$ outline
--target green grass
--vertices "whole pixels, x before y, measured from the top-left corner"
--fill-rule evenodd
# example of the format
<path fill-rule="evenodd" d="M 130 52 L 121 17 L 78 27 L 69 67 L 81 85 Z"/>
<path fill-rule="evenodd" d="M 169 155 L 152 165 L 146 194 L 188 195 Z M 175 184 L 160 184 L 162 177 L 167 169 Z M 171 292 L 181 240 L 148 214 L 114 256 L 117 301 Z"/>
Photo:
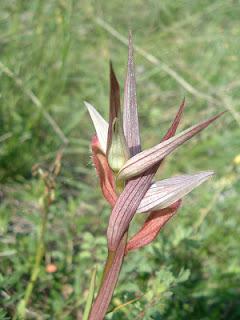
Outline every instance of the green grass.
<path fill-rule="evenodd" d="M 153 244 L 129 256 L 124 267 L 111 309 L 145 293 L 142 298 L 120 310 L 109 314 L 106 319 L 171 319 L 212 319 L 240 319 L 239 299 L 240 263 L 239 245 L 240 241 L 239 164 L 234 163 L 234 158 L 240 154 L 239 55 L 239 26 L 240 2 L 219 0 L 141 1 L 45 1 L 21 1 L 13 0 L 0 2 L 0 222 L 0 319 L 11 319 L 18 301 L 22 298 L 33 262 L 40 222 L 39 201 L 43 192 L 43 186 L 31 173 L 32 166 L 38 163 L 47 168 L 63 143 L 63 135 L 69 142 L 64 152 L 61 174 L 58 179 L 56 200 L 50 211 L 45 256 L 41 266 L 40 276 L 28 307 L 29 319 L 80 319 L 86 300 L 93 265 L 98 264 L 98 279 L 106 254 L 105 232 L 110 209 L 101 196 L 90 158 L 89 142 L 94 131 L 82 102 L 86 100 L 95 105 L 106 117 L 108 109 L 108 76 L 109 58 L 113 61 L 123 90 L 127 56 L 127 48 L 118 36 L 127 37 L 128 27 L 132 29 L 137 50 L 136 55 L 138 98 L 142 137 L 144 147 L 152 146 L 159 141 L 183 97 L 186 96 L 187 104 L 183 128 L 227 108 L 228 112 L 217 123 L 169 157 L 159 177 L 210 169 L 217 171 L 215 178 L 188 196 L 179 214 L 165 229 Z M 45 266 L 53 262 L 57 267 L 57 273 L 46 273 Z M 56 132 L 56 123 L 62 131 Z M 49 123 L 49 115 L 55 124 Z"/>

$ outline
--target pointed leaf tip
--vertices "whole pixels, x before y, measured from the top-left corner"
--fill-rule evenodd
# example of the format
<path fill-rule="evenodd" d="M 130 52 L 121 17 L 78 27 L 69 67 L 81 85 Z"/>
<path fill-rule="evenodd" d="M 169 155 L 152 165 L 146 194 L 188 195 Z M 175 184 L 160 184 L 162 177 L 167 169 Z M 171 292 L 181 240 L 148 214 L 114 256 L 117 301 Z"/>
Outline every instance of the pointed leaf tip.
<path fill-rule="evenodd" d="M 191 127 L 187 129 L 175 136 L 167 140 L 166 140 L 155 146 L 136 155 L 128 160 L 121 170 L 120 170 L 118 178 L 121 179 L 128 179 L 139 175 L 144 173 L 144 172 L 152 167 L 160 161 L 165 157 L 171 153 L 178 147 L 210 125 L 214 121 L 224 113 L 222 113 L 209 119 L 201 123 Z"/>
<path fill-rule="evenodd" d="M 185 107 L 185 97 L 184 97 L 176 115 L 170 127 L 165 135 L 162 139 L 162 141 L 164 141 L 174 136 L 181 120 Z"/>
<path fill-rule="evenodd" d="M 93 106 L 89 103 L 85 101 L 84 102 L 84 103 L 88 111 L 94 125 L 96 132 L 102 151 L 106 154 L 107 146 L 108 127 L 108 123 L 107 122 Z"/>
<path fill-rule="evenodd" d="M 112 62 L 110 60 L 110 118 L 113 119 L 117 117 L 118 117 L 120 109 L 120 88 L 119 83 L 117 79 L 116 74 L 114 70 Z"/>
<path fill-rule="evenodd" d="M 129 31 L 129 39 L 127 71 L 124 89 L 124 99 L 123 118 L 123 122 L 124 132 L 131 156 L 133 156 L 141 151 L 141 149 L 138 115 L 137 106 L 136 84 L 135 71 L 133 51 L 132 36 L 131 31 Z"/>
<path fill-rule="evenodd" d="M 215 173 L 212 171 L 206 171 L 190 175 L 182 175 L 158 181 L 152 184 L 142 200 L 137 211 L 138 213 L 162 209 L 170 206 L 174 203 L 182 198 L 211 177 Z"/>
<path fill-rule="evenodd" d="M 109 111 L 109 123 L 108 134 L 107 149 L 108 151 L 111 144 L 113 131 L 112 133 L 112 130 L 113 122 L 115 118 L 119 118 L 121 117 L 120 106 L 120 89 L 118 81 L 115 73 L 113 67 L 111 60 L 110 63 L 110 92 Z"/>

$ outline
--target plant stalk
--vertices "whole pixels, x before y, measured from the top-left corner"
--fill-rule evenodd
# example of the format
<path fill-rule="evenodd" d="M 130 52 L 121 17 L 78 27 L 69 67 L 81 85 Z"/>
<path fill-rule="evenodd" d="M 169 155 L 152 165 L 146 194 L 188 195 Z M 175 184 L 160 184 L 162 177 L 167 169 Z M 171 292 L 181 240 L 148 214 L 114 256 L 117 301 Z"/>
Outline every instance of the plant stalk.
<path fill-rule="evenodd" d="M 103 320 L 107 311 L 113 295 L 119 276 L 121 269 L 123 263 L 128 234 L 126 232 L 123 237 L 116 251 L 109 251 L 107 260 L 106 261 L 102 279 L 98 294 L 90 312 L 89 320 Z"/>
<path fill-rule="evenodd" d="M 44 254 L 45 240 L 45 236 L 47 224 L 48 216 L 48 201 L 45 202 L 43 206 L 42 213 L 42 218 L 39 236 L 37 244 L 35 259 L 34 265 L 31 274 L 30 278 L 25 291 L 23 299 L 20 301 L 17 307 L 13 320 L 18 320 L 16 319 L 24 320 L 26 317 L 26 308 L 28 304 L 31 297 L 32 292 L 38 277 L 40 270 L 40 265 Z"/>

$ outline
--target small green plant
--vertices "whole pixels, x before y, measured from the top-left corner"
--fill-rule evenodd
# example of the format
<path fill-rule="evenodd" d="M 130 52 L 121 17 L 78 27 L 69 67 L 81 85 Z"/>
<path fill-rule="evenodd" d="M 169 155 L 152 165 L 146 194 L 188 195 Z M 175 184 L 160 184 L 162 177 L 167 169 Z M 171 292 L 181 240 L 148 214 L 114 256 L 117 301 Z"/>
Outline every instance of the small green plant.
<path fill-rule="evenodd" d="M 21 320 L 26 318 L 26 309 L 31 297 L 34 287 L 39 275 L 41 262 L 44 255 L 45 240 L 48 218 L 49 209 L 53 202 L 55 198 L 56 177 L 60 174 L 61 165 L 62 151 L 60 151 L 57 155 L 52 167 L 48 171 L 44 170 L 37 165 L 33 167 L 33 175 L 38 176 L 44 184 L 45 188 L 43 196 L 40 200 L 41 204 L 41 221 L 40 230 L 37 243 L 36 250 L 33 267 L 31 273 L 25 292 L 23 297 L 17 306 L 15 315 L 13 319 L 21 319 Z"/>

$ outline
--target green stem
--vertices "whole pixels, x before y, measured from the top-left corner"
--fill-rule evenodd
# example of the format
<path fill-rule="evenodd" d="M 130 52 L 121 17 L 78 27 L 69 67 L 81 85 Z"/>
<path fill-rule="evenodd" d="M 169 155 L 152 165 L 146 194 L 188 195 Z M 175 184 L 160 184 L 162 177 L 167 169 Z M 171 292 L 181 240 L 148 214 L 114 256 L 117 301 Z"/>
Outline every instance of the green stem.
<path fill-rule="evenodd" d="M 89 291 L 88 295 L 84 312 L 82 320 L 88 320 L 91 309 L 92 304 L 94 296 L 95 285 L 96 277 L 96 270 L 97 272 L 96 266 L 93 270 L 90 283 Z"/>
<path fill-rule="evenodd" d="M 48 214 L 48 206 L 49 205 L 45 204 L 43 210 L 42 218 L 39 236 L 36 251 L 35 260 L 34 264 L 28 284 L 25 291 L 23 299 L 20 301 L 17 307 L 13 320 L 18 320 L 16 319 L 24 320 L 26 317 L 26 308 L 29 302 L 31 295 L 39 274 L 40 270 L 40 266 L 44 253 L 45 234 L 46 230 Z"/>

